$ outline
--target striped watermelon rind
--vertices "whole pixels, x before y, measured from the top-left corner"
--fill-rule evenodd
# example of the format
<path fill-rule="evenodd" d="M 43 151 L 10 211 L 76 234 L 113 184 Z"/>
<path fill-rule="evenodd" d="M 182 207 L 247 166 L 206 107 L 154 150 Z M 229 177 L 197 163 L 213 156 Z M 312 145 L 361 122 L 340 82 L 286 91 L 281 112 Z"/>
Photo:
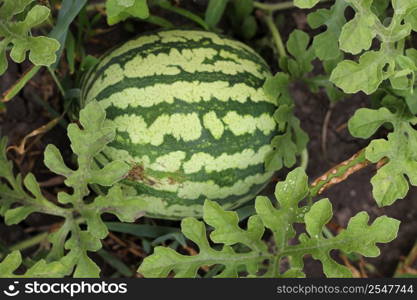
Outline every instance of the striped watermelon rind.
<path fill-rule="evenodd" d="M 101 60 L 85 77 L 82 88 L 81 107 L 95 99 L 106 111 L 107 117 L 117 128 L 116 138 L 96 159 L 103 164 L 109 160 L 122 159 L 132 164 L 132 171 L 123 183 L 125 190 L 132 195 L 139 195 L 147 201 L 147 216 L 177 220 L 187 216 L 201 217 L 204 199 L 217 200 L 225 209 L 233 209 L 255 197 L 270 180 L 272 173 L 265 170 L 264 164 L 266 155 L 272 150 L 270 143 L 276 132 L 276 123 L 272 115 L 276 109 L 276 100 L 268 96 L 263 89 L 264 80 L 271 75 L 267 64 L 256 52 L 243 43 L 209 32 L 189 30 L 169 30 L 144 35 L 129 41 L 105 55 Z"/>

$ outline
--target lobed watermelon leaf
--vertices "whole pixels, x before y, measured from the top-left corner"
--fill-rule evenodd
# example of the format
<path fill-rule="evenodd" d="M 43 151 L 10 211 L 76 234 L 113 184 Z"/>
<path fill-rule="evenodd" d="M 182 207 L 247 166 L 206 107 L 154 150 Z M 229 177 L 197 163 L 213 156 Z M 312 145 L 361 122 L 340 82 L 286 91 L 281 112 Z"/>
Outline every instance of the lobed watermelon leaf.
<path fill-rule="evenodd" d="M 0 278 L 52 278 L 63 277 L 70 274 L 72 268 L 68 265 L 69 259 L 66 257 L 61 260 L 48 263 L 44 260 L 39 260 L 32 266 L 23 274 L 17 275 L 14 272 L 18 269 L 22 262 L 21 252 L 17 251 L 13 251 L 13 252 L 7 255 L 0 264 Z"/>
<path fill-rule="evenodd" d="M 192 256 L 182 255 L 170 248 L 162 247 L 156 247 L 154 253 L 145 259 L 138 271 L 146 277 L 166 277 L 174 272 L 176 277 L 196 277 L 200 266 L 224 266 L 213 271 L 216 277 L 304 277 L 303 269 L 303 256 L 310 255 L 322 262 L 325 274 L 330 277 L 351 277 L 350 271 L 330 257 L 330 251 L 336 249 L 349 253 L 357 253 L 371 257 L 376 256 L 380 253 L 375 243 L 388 242 L 394 239 L 398 231 L 399 221 L 385 216 L 377 218 L 372 224 L 368 226 L 369 216 L 363 211 L 351 219 L 346 229 L 335 237 L 325 238 L 322 233 L 324 227 L 330 220 L 332 216 L 332 208 L 328 199 L 319 200 L 312 205 L 308 204 L 300 206 L 301 201 L 308 196 L 309 192 L 307 177 L 302 168 L 298 168 L 289 173 L 285 181 L 277 184 L 275 195 L 279 204 L 276 209 L 267 197 L 257 196 L 255 207 L 257 212 L 249 218 L 246 230 L 240 227 L 236 212 L 225 211 L 216 203 L 206 200 L 204 207 L 204 221 L 215 229 L 209 234 L 212 242 L 223 245 L 219 248 L 212 247 L 206 236 L 206 228 L 204 223 L 193 218 L 184 219 L 182 223 L 182 230 L 185 236 L 199 246 L 199 253 Z M 273 252 L 268 249 L 266 242 L 261 239 L 266 228 L 272 232 L 275 245 Z M 306 232 L 297 237 L 299 242 L 295 244 L 288 242 L 297 235 L 293 227 L 294 223 L 304 223 Z M 280 273 L 280 263 L 283 257 L 287 257 L 290 265 L 286 272 Z M 270 264 L 261 264 L 265 260 L 269 260 Z"/>
<path fill-rule="evenodd" d="M 379 206 L 385 206 L 390 205 L 397 200 L 405 197 L 409 188 L 405 174 L 411 185 L 417 186 L 417 158 L 415 151 L 417 144 L 417 132 L 413 127 L 417 122 L 417 118 L 407 110 L 404 103 L 399 99 L 388 95 L 384 100 L 391 102 L 395 110 L 391 111 L 384 107 L 377 109 L 370 109 L 364 108 L 357 110 L 348 123 L 349 130 L 353 136 L 363 138 L 368 138 L 374 134 L 378 128 L 387 123 L 391 123 L 393 127 L 393 131 L 389 133 L 387 139 L 373 139 L 366 149 L 366 158 L 370 161 L 375 163 L 384 159 L 388 160 L 386 164 L 377 170 L 377 174 L 373 177 L 371 181 L 373 188 L 373 195 Z"/>
<path fill-rule="evenodd" d="M 107 236 L 108 232 L 107 228 L 101 219 L 101 214 L 108 213 L 116 215 L 121 221 L 132 222 L 143 215 L 145 205 L 142 200 L 132 196 L 126 197 L 120 187 L 112 185 L 124 178 L 130 169 L 129 165 L 122 161 L 114 161 L 98 169 L 94 164 L 94 156 L 102 150 L 115 137 L 115 129 L 105 120 L 105 112 L 98 103 L 92 102 L 80 112 L 80 120 L 81 128 L 75 124 L 69 124 L 68 129 L 68 134 L 73 152 L 77 155 L 77 168 L 73 169 L 67 166 L 58 148 L 52 145 L 48 145 L 45 151 L 45 164 L 51 171 L 66 177 L 65 184 L 72 189 L 72 193 L 62 192 L 58 193 L 58 202 L 68 205 L 64 208 L 49 201 L 44 197 L 34 176 L 30 172 L 22 182 L 21 175 L 14 176 L 12 163 L 7 160 L 6 153 L 7 139 L 0 139 L 0 177 L 4 178 L 7 183 L 0 183 L 0 212 L 5 218 L 7 224 L 16 224 L 22 221 L 32 212 L 39 212 L 63 217 L 65 221 L 59 230 L 49 236 L 49 240 L 52 244 L 52 248 L 46 259 L 47 264 L 57 264 L 63 259 L 71 274 L 73 268 L 75 277 L 99 277 L 100 268 L 88 257 L 88 251 L 98 251 L 101 247 L 101 239 Z M 98 196 L 87 204 L 83 201 L 90 193 L 89 184 L 97 184 L 105 186 L 113 186 L 104 194 Z M 45 266 L 45 262 L 39 262 L 35 270 L 29 269 L 27 274 L 40 274 Z M 4 263 L 9 265 L 9 260 L 14 262 L 13 266 L 18 264 L 17 253 Z M 87 230 L 82 230 L 78 224 L 83 222 L 87 223 Z M 82 221 L 74 218 L 74 214 L 81 215 Z M 58 276 L 58 273 L 52 273 L 51 276 Z M 22 205 L 11 208 L 15 204 Z"/>
<path fill-rule="evenodd" d="M 99 169 L 94 168 L 94 157 L 110 142 L 114 139 L 115 129 L 105 120 L 105 112 L 98 103 L 92 102 L 80 112 L 80 122 L 82 129 L 75 124 L 69 124 L 68 133 L 71 143 L 71 148 L 78 158 L 78 170 L 72 170 L 66 166 L 58 149 L 52 145 L 48 145 L 45 151 L 45 165 L 56 173 L 67 177 L 65 184 L 73 189 L 73 194 L 62 192 L 58 193 L 58 201 L 65 204 L 70 203 L 81 215 L 87 222 L 87 231 L 81 231 L 78 226 L 73 226 L 70 231 L 71 239 L 65 244 L 65 248 L 75 252 L 75 256 L 80 257 L 74 275 L 78 277 L 94 277 L 98 276 L 99 269 L 87 255 L 87 251 L 98 251 L 101 247 L 100 240 L 108 234 L 107 228 L 99 216 L 105 212 L 114 214 L 124 221 L 133 221 L 143 215 L 144 202 L 139 199 L 131 197 L 125 200 L 122 191 L 117 187 L 112 187 L 106 195 L 98 196 L 92 203 L 84 204 L 82 199 L 89 194 L 88 184 L 99 184 L 105 186 L 110 186 L 124 178 L 131 168 L 127 163 L 120 161 L 114 161 Z M 51 242 L 57 242 L 56 237 L 52 237 Z M 60 240 L 62 246 L 62 235 Z"/>
<path fill-rule="evenodd" d="M 286 45 L 288 51 L 294 58 L 288 59 L 288 69 L 291 75 L 296 78 L 301 78 L 307 73 L 311 72 L 313 69 L 312 61 L 314 60 L 315 54 L 313 48 L 308 46 L 310 42 L 310 38 L 308 34 L 300 30 L 294 30 L 290 35 Z"/>
<path fill-rule="evenodd" d="M 336 59 L 341 53 L 339 46 L 339 38 L 342 28 L 346 21 L 344 14 L 347 4 L 345 1 L 336 1 L 334 5 L 329 9 L 319 9 L 309 14 L 307 18 L 308 24 L 314 29 L 318 28 L 321 26 L 326 26 L 326 30 L 323 32 L 315 36 L 313 42 L 312 46 L 317 57 L 322 60 L 327 60 Z"/>
<path fill-rule="evenodd" d="M 403 42 L 410 34 L 414 24 L 412 20 L 417 6 L 417 1 L 392 1 L 394 12 L 389 24 L 385 25 L 379 18 L 373 0 L 359 1 L 349 0 L 345 2 L 355 10 L 355 17 L 342 26 L 339 37 L 339 48 L 349 54 L 361 54 L 358 61 L 344 60 L 337 65 L 331 73 L 330 80 L 346 93 L 355 93 L 361 90 L 367 94 L 373 94 L 385 79 L 389 79 L 393 88 L 400 90 L 412 90 L 417 66 L 411 57 L 407 56 Z M 326 13 L 328 17 L 333 18 L 328 14 L 341 15 L 344 11 L 342 6 L 338 9 L 331 10 Z M 369 50 L 375 38 L 379 39 L 380 45 L 379 50 Z M 316 15 L 311 16 L 313 25 L 321 24 Z M 340 26 L 332 28 L 339 30 Z"/>
<path fill-rule="evenodd" d="M 300 126 L 300 122 L 293 113 L 294 105 L 289 89 L 290 81 L 289 75 L 284 73 L 278 73 L 271 77 L 267 78 L 264 84 L 264 89 L 266 94 L 273 99 L 277 99 L 278 107 L 274 114 L 274 118 L 277 123 L 279 132 L 272 140 L 271 143 L 273 149 L 267 156 L 265 162 L 266 169 L 271 171 L 281 169 L 283 166 L 288 167 L 292 167 L 296 162 L 296 158 L 306 147 L 308 140 L 308 136 Z"/>
<path fill-rule="evenodd" d="M 15 176 L 13 172 L 13 164 L 7 159 L 6 154 L 7 139 L 3 137 L 0 141 L 0 177 L 4 178 L 8 184 L 0 182 L 0 214 L 5 217 L 6 224 L 10 225 L 19 223 L 23 220 L 30 214 L 36 211 L 58 216 L 66 216 L 66 211 L 49 201 L 42 195 L 40 188 L 33 174 L 29 173 L 22 181 L 22 175 Z M 15 207 L 18 203 L 22 205 Z"/>
<path fill-rule="evenodd" d="M 57 40 L 43 36 L 32 36 L 31 30 L 36 27 L 44 23 L 48 18 L 50 14 L 50 9 L 45 6 L 37 5 L 29 7 L 33 0 L 16 1 L 14 0 L 1 0 L 0 5 L 0 76 L 4 73 L 8 66 L 6 55 L 6 51 L 11 44 L 10 58 L 17 63 L 21 63 L 25 60 L 27 52 L 29 52 L 29 60 L 34 64 L 38 66 L 43 65 L 48 66 L 52 64 L 56 61 L 56 56 L 55 52 L 59 49 L 60 45 Z M 14 17 L 22 13 L 26 15 L 22 21 L 16 21 Z"/>
<path fill-rule="evenodd" d="M 368 257 L 375 257 L 379 255 L 380 251 L 375 243 L 386 243 L 391 241 L 396 237 L 399 227 L 400 221 L 384 216 L 379 217 L 370 225 L 368 225 L 369 217 L 366 212 L 361 212 L 350 219 L 346 229 L 334 237 L 326 238 L 323 235 L 323 229 L 333 216 L 331 202 L 327 199 L 322 199 L 312 205 L 311 209 L 305 214 L 304 218 L 306 229 L 306 233 L 302 233 L 299 237 L 300 243 L 288 250 L 292 263 L 301 269 L 303 265 L 302 259 L 307 249 L 314 259 L 321 261 L 325 275 L 328 277 L 352 277 L 351 271 L 346 267 L 339 264 L 331 257 L 330 252 L 336 248 L 345 253 L 356 253 Z"/>

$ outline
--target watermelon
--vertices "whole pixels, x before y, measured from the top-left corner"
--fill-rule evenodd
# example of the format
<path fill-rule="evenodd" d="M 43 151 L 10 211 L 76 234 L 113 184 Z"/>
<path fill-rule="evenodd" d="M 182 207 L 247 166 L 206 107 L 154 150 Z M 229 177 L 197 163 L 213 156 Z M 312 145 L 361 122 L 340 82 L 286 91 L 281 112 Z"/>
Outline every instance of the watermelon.
<path fill-rule="evenodd" d="M 255 197 L 271 179 L 272 172 L 264 170 L 265 157 L 272 149 L 270 142 L 276 132 L 276 123 L 273 117 L 276 107 L 276 101 L 265 93 L 263 86 L 266 78 L 271 75 L 268 65 L 256 52 L 243 43 L 213 33 L 194 30 L 167 30 L 140 36 L 127 42 L 106 54 L 96 66 L 90 70 L 83 81 L 81 101 L 82 107 L 94 100 L 106 110 L 107 117 L 117 128 L 116 138 L 103 152 L 98 161 L 102 162 L 121 159 L 131 164 L 131 172 L 121 183 L 126 192 L 132 195 L 140 195 L 147 203 L 146 214 L 152 218 L 179 219 L 190 216 L 201 217 L 203 204 L 206 199 L 217 201 L 226 209 L 233 209 Z"/>

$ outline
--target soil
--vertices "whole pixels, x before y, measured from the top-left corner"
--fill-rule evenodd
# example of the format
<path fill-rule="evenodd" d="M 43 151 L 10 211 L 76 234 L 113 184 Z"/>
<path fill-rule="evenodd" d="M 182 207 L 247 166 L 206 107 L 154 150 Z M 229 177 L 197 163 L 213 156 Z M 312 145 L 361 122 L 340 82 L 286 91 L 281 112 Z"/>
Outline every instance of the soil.
<path fill-rule="evenodd" d="M 296 114 L 301 119 L 301 125 L 310 136 L 308 147 L 309 159 L 307 173 L 312 180 L 340 162 L 347 159 L 359 150 L 366 146 L 369 141 L 356 139 L 349 135 L 346 124 L 357 108 L 369 105 L 369 98 L 363 94 L 358 94 L 331 105 L 323 91 L 313 95 L 303 84 L 295 84 L 291 89 L 297 107 Z M 354 174 L 345 181 L 334 186 L 321 195 L 330 199 L 333 206 L 334 216 L 332 223 L 336 228 L 340 226 L 345 227 L 350 217 L 363 210 L 369 213 L 372 220 L 381 215 L 387 215 L 402 221 L 398 236 L 392 243 L 380 245 L 381 255 L 376 258 L 367 258 L 366 262 L 374 266 L 375 271 L 367 273 L 373 277 L 391 277 L 402 258 L 407 255 L 414 244 L 417 236 L 417 188 L 411 188 L 406 198 L 398 201 L 392 206 L 379 208 L 373 198 L 370 179 L 375 173 L 375 167 L 371 166 Z M 0 134 L 8 136 L 10 145 L 18 145 L 24 136 L 50 121 L 51 117 L 40 102 L 35 100 L 35 94 L 48 103 L 57 111 L 62 112 L 59 94 L 48 72 L 43 70 L 12 100 L 6 104 L 7 112 L 0 113 Z M 41 182 L 53 177 L 42 163 L 42 154 L 46 144 L 53 143 L 63 151 L 65 157 L 70 160 L 71 154 L 64 126 L 57 125 L 52 130 L 47 132 L 27 150 L 24 156 L 16 154 L 13 150 L 9 151 L 10 158 L 14 160 L 19 171 L 25 174 L 31 170 Z M 0 221 L 0 243 L 7 245 L 11 245 L 31 236 L 33 231 L 45 229 L 50 224 L 57 222 L 55 218 L 38 214 L 33 214 L 20 225 L 6 226 Z M 116 26 L 111 32 L 98 36 L 94 40 L 102 39 L 101 43 L 91 43 L 86 46 L 88 53 L 95 54 L 102 52 L 117 40 L 125 40 L 134 33 L 126 33 L 121 26 Z M 300 29 L 308 31 L 305 19 L 305 12 L 288 10 L 284 12 L 285 23 L 281 29 L 284 40 L 295 26 Z M 17 65 L 9 61 L 9 70 L 0 78 L 0 92 L 3 92 L 16 81 L 29 64 Z M 320 263 L 306 258 L 306 271 L 312 277 L 323 277 Z M 52 200 L 62 184 L 43 189 Z M 327 127 L 327 135 L 322 137 L 323 127 Z M 326 114 L 331 113 L 329 121 L 325 123 Z M 276 65 L 276 61 L 269 60 L 270 65 Z M 325 137 L 325 148 L 321 145 Z M 141 30 L 149 30 L 145 25 Z"/>

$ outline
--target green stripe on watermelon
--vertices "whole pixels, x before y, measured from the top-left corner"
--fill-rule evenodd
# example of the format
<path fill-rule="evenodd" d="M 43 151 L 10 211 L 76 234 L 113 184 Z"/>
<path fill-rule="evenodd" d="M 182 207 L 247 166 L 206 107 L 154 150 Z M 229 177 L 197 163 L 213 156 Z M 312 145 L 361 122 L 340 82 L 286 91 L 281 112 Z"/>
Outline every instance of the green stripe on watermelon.
<path fill-rule="evenodd" d="M 128 108 L 130 114 L 135 115 L 140 115 L 147 124 L 153 123 L 161 115 L 169 109 L 171 111 L 177 113 L 189 113 L 196 112 L 203 117 L 214 112 L 217 118 L 224 118 L 228 112 L 233 111 L 240 115 L 250 115 L 253 117 L 257 118 L 266 113 L 274 109 L 275 105 L 265 102 L 256 103 L 250 100 L 247 102 L 253 102 L 243 106 L 241 103 L 234 101 L 221 102 L 213 98 L 212 100 L 200 103 L 188 103 L 179 99 L 175 99 L 172 103 L 163 102 L 151 107 L 133 107 L 130 105 L 125 108 L 116 107 L 113 103 L 107 107 L 106 105 L 107 118 L 113 120 L 120 116 L 125 115 Z"/>
<path fill-rule="evenodd" d="M 163 144 L 159 146 L 148 145 L 145 147 L 141 147 L 141 145 L 132 143 L 127 133 L 123 132 L 118 132 L 115 141 L 110 144 L 112 149 L 117 150 L 124 150 L 128 152 L 131 157 L 141 157 L 147 155 L 151 158 L 152 162 L 161 156 L 166 155 L 174 151 L 182 151 L 186 153 L 185 160 L 189 160 L 192 155 L 199 153 L 208 153 L 213 156 L 217 157 L 223 154 L 231 154 L 238 153 L 246 149 L 252 149 L 257 153 L 261 147 L 265 146 L 266 142 L 264 141 L 270 141 L 274 135 L 274 132 L 264 137 L 260 131 L 255 131 L 255 134 L 246 134 L 236 141 L 236 136 L 229 132 L 224 133 L 220 140 L 216 140 L 208 133 L 200 139 L 196 141 L 184 142 L 179 143 L 172 136 L 166 136 Z M 258 139 L 252 136 L 258 134 Z M 172 145 L 176 145 L 175 149 L 173 149 Z M 121 157 L 127 154 L 121 154 Z M 112 153 L 113 156 L 118 154 Z"/>
<path fill-rule="evenodd" d="M 127 188 L 131 195 L 141 194 L 148 203 L 147 210 L 147 214 L 155 218 L 174 219 L 180 219 L 186 217 L 190 217 L 201 216 L 202 212 L 202 206 L 207 197 L 203 196 L 193 199 L 179 198 L 176 193 L 160 191 L 154 189 L 148 185 L 140 184 L 131 181 L 124 183 L 131 188 Z M 267 184 L 267 180 L 264 179 L 265 182 L 260 184 L 255 184 L 250 187 L 249 191 L 241 195 L 231 195 L 225 198 L 212 198 L 211 200 L 216 201 L 226 209 L 234 209 L 248 201 L 253 199 L 255 195 L 259 193 Z M 264 174 L 264 176 L 269 178 L 270 176 Z M 169 202 L 168 206 L 165 204 Z"/>
<path fill-rule="evenodd" d="M 83 89 L 85 93 L 89 91 L 91 87 L 91 83 L 95 81 L 107 69 L 113 64 L 119 64 L 122 66 L 136 56 L 139 55 L 145 59 L 149 54 L 157 55 L 163 53 L 169 53 L 171 49 L 176 49 L 180 51 L 184 49 L 197 49 L 202 47 L 219 51 L 225 51 L 234 54 L 243 59 L 251 60 L 258 64 L 260 69 L 268 70 L 269 68 L 263 59 L 249 49 L 246 45 L 239 43 L 239 47 L 232 47 L 226 44 L 222 44 L 220 45 L 213 42 L 211 38 L 203 37 L 198 41 L 186 39 L 186 43 L 182 42 L 162 42 L 156 34 L 142 36 L 137 39 L 130 42 L 134 48 L 123 52 L 124 48 L 130 49 L 126 46 L 129 42 L 113 50 L 105 56 L 100 64 L 96 65 L 93 71 L 96 75 L 88 80 L 86 85 Z M 142 41 L 154 37 L 154 38 L 150 44 L 140 45 Z M 236 43 L 236 41 L 226 39 L 222 39 L 225 43 L 230 42 Z M 118 55 L 114 53 L 122 52 Z M 208 33 L 210 35 L 214 34 Z"/>
<path fill-rule="evenodd" d="M 158 58 L 160 57 L 153 54 L 152 50 L 158 51 L 156 54 L 162 53 L 168 53 L 173 49 L 177 49 L 178 43 L 171 44 L 169 43 L 165 45 L 163 44 L 156 46 L 156 49 L 147 49 L 142 47 L 132 50 L 120 57 L 113 57 L 110 53 L 104 60 L 108 59 L 110 61 L 103 65 L 99 64 L 96 68 L 94 78 L 90 79 L 88 84 L 83 88 L 85 94 L 91 90 L 92 84 L 104 76 L 106 71 L 113 75 L 118 73 L 122 74 L 126 63 L 130 63 L 132 60 L 139 59 L 142 65 L 146 67 L 146 61 L 149 54 L 148 51 L 152 54 L 152 58 L 159 64 L 164 67 L 164 57 Z M 232 55 L 237 57 L 233 61 L 239 65 L 241 64 L 243 59 L 247 60 L 246 64 L 253 62 L 256 70 L 251 70 L 255 73 L 260 73 L 264 75 L 268 73 L 268 68 L 262 58 L 252 53 L 234 49 L 227 46 L 216 46 L 214 47 L 203 47 L 205 51 L 211 50 L 214 51 L 223 51 L 222 56 L 228 55 L 228 56 Z M 208 65 L 212 65 L 215 58 L 221 56 L 217 53 L 209 57 L 205 57 L 204 61 Z M 179 59 L 180 55 L 175 58 L 171 57 L 171 59 L 165 54 L 165 65 L 169 65 Z M 194 42 L 189 40 L 186 45 L 182 43 L 184 50 L 192 51 L 192 49 L 188 49 L 189 44 Z M 230 61 L 230 57 L 223 57 L 223 61 Z M 143 68 L 143 70 L 153 70 L 149 68 Z M 179 48 L 177 55 L 181 53 Z M 239 62 L 235 60 L 239 58 Z M 201 50 L 201 44 L 199 46 Z M 224 70 L 228 70 L 225 67 Z"/>
<path fill-rule="evenodd" d="M 138 89 L 151 87 L 155 85 L 169 85 L 178 82 L 182 83 L 184 82 L 193 83 L 197 85 L 200 83 L 218 83 L 226 87 L 226 82 L 230 88 L 237 84 L 244 85 L 254 89 L 258 89 L 262 87 L 264 80 L 258 78 L 250 73 L 246 72 L 235 75 L 230 75 L 219 72 L 203 72 L 189 73 L 184 71 L 180 74 L 170 75 L 157 75 L 140 78 L 141 77 L 133 78 L 126 78 L 113 84 L 107 86 L 96 95 L 87 94 L 87 97 L 96 98 L 97 101 L 102 100 L 112 95 L 113 93 L 122 91 L 128 88 L 133 88 Z M 265 97 L 265 102 L 269 99 Z"/>

